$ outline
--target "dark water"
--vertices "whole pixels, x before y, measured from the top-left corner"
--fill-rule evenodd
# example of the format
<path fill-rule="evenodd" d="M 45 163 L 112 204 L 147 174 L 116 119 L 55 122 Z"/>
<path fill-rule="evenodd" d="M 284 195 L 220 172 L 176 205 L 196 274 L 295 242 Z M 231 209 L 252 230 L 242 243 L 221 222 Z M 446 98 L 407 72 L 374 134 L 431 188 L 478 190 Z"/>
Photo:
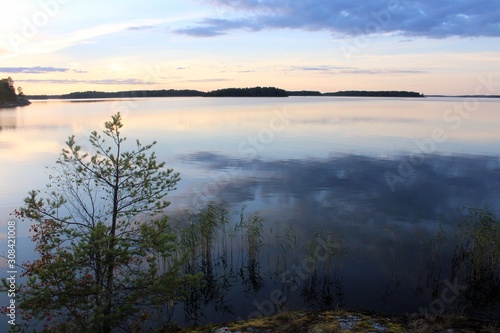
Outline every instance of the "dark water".
<path fill-rule="evenodd" d="M 386 181 L 381 175 L 398 163 L 398 159 L 387 160 L 355 155 L 338 156 L 325 159 L 234 161 L 223 155 L 203 153 L 186 156 L 186 159 L 219 171 L 230 164 L 252 175 L 258 174 L 262 177 L 241 177 L 219 185 L 210 197 L 225 201 L 236 207 L 249 203 L 264 216 L 263 226 L 262 249 L 259 258 L 258 283 L 242 291 L 242 285 L 249 284 L 248 262 L 236 265 L 235 270 L 243 269 L 247 274 L 228 274 L 225 270 L 219 271 L 219 282 L 230 276 L 231 286 L 227 291 L 228 309 L 233 314 L 232 318 L 245 318 L 270 314 L 280 309 L 328 309 L 342 307 L 394 313 L 440 313 L 460 311 L 483 317 L 494 317 L 498 315 L 498 288 L 492 299 L 473 299 L 477 294 L 465 279 L 458 279 L 456 250 L 462 243 L 457 234 L 461 230 L 458 225 L 468 217 L 468 208 L 483 208 L 498 209 L 498 197 L 500 185 L 500 168 L 496 157 L 465 155 L 428 155 L 425 162 L 393 192 L 388 191 Z M 225 319 L 211 304 L 205 307 L 205 320 Z M 316 245 L 317 257 L 307 251 L 307 244 L 314 240 L 319 241 Z M 290 226 L 298 242 L 293 244 L 287 236 Z M 289 260 L 287 267 L 280 266 L 285 257 Z M 337 251 L 328 252 L 328 244 L 332 244 Z M 450 286 L 456 287 L 449 293 Z"/>
<path fill-rule="evenodd" d="M 199 262 L 196 268 L 204 273 L 207 286 L 202 292 L 193 292 L 189 302 L 175 306 L 173 318 L 183 323 L 214 322 L 272 314 L 281 309 L 352 308 L 395 313 L 464 311 L 479 317 L 499 317 L 498 298 L 490 300 L 487 295 L 497 295 L 493 289 L 478 291 L 466 271 L 471 264 L 456 257 L 461 244 L 459 224 L 468 213 L 460 208 L 488 208 L 500 213 L 500 121 L 498 100 L 485 99 L 471 105 L 469 100 L 443 98 L 415 99 L 290 98 L 286 99 L 224 99 L 181 98 L 169 99 L 106 101 L 98 103 L 37 102 L 26 108 L 0 111 L 0 169 L 2 180 L 0 195 L 0 232 L 5 236 L 10 213 L 22 204 L 22 199 L 30 189 L 41 188 L 48 182 L 45 167 L 53 164 L 66 138 L 72 134 L 84 141 L 91 130 L 99 128 L 116 111 L 123 112 L 124 132 L 131 139 L 139 138 L 145 143 L 157 140 L 157 156 L 181 174 L 182 180 L 170 199 L 172 203 L 168 213 L 179 224 L 186 220 L 186 211 L 195 212 L 206 207 L 210 201 L 224 202 L 231 220 L 213 246 L 211 267 Z M 245 220 L 255 212 L 263 219 L 259 221 L 258 251 L 250 253 L 246 228 L 237 228 L 243 206 Z M 18 261 L 32 257 L 32 245 L 28 240 L 28 225 L 18 225 Z M 455 111 L 466 104 L 468 113 Z M 6 243 L 2 240 L 2 252 L 6 253 Z M 3 262 L 2 275 L 7 271 Z"/>

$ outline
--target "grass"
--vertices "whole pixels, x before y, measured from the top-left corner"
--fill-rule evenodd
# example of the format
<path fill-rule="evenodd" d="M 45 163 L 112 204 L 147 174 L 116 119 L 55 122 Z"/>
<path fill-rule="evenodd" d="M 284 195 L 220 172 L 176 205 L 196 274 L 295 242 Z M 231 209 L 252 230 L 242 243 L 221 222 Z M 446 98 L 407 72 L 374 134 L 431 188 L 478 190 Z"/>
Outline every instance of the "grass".
<path fill-rule="evenodd" d="M 430 317 L 411 315 L 376 315 L 371 313 L 339 310 L 338 311 L 290 312 L 279 313 L 273 316 L 257 318 L 246 321 L 239 321 L 223 324 L 183 328 L 176 331 L 180 333 L 188 333 L 213 332 L 223 327 L 227 327 L 226 332 L 283 333 L 362 333 L 371 332 L 402 333 L 406 332 L 419 333 L 444 332 L 477 333 L 500 333 L 499 324 L 483 322 L 460 316 L 446 316 Z M 454 331 L 446 331 L 452 329 Z"/>

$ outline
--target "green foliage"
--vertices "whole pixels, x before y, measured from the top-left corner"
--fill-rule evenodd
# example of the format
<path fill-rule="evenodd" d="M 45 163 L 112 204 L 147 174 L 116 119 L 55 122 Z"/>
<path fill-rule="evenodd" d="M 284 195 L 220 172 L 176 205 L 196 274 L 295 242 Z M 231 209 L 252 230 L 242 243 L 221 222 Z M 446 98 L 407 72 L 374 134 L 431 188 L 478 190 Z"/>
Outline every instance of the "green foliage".
<path fill-rule="evenodd" d="M 121 131 L 123 125 L 119 113 L 106 123 L 103 135 L 93 131 L 89 139 L 93 152 L 86 152 L 76 141 L 74 136 L 69 138 L 55 167 L 47 191 L 31 191 L 25 201 L 25 205 L 16 212 L 18 217 L 32 222 L 32 239 L 35 243 L 39 259 L 24 263 L 25 270 L 24 275 L 29 278 L 20 295 L 20 305 L 26 325 L 34 322 L 46 332 L 109 332 L 114 329 L 130 330 L 134 327 L 139 327 L 147 320 L 163 320 L 164 305 L 183 298 L 183 288 L 193 282 L 192 275 L 180 276 L 180 259 L 176 248 L 177 237 L 163 211 L 169 204 L 164 197 L 174 189 L 179 179 L 179 174 L 165 168 L 165 164 L 157 162 L 155 153 L 148 153 L 155 143 L 143 146 L 137 139 L 134 150 L 126 151 Z"/>
<path fill-rule="evenodd" d="M 230 88 L 222 89 L 211 91 L 206 93 L 205 96 L 210 97 L 287 97 L 289 96 L 288 92 L 282 89 L 277 88 L 273 87 L 254 87 L 252 88 Z"/>
<path fill-rule="evenodd" d="M 21 87 L 17 87 L 18 95 L 16 95 L 16 90 L 14 86 L 14 82 L 12 78 L 8 77 L 7 79 L 0 79 L 0 108 L 5 107 L 10 107 L 25 106 L 31 104 L 26 98 Z"/>
<path fill-rule="evenodd" d="M 16 101 L 16 91 L 14 85 L 14 81 L 9 77 L 10 78 L 0 80 L 0 106 L 7 103 Z"/>

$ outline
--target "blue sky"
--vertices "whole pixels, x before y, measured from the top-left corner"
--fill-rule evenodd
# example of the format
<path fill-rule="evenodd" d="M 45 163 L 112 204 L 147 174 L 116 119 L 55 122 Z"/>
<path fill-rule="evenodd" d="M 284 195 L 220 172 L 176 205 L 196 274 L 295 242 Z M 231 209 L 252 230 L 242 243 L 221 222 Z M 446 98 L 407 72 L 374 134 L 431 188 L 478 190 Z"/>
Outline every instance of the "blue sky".
<path fill-rule="evenodd" d="M 206 91 L 227 87 L 274 86 L 290 90 L 318 90 L 324 92 L 355 89 L 364 90 L 413 90 L 428 94 L 472 94 L 483 76 L 500 82 L 500 1 L 468 0 L 377 0 L 363 1 L 341 0 L 190 0 L 182 1 L 124 0 L 118 1 L 44 0 L 2 1 L 0 16 L 0 77 L 10 76 L 29 94 L 53 94 L 87 90 L 112 91 L 135 89 L 195 89 Z"/>

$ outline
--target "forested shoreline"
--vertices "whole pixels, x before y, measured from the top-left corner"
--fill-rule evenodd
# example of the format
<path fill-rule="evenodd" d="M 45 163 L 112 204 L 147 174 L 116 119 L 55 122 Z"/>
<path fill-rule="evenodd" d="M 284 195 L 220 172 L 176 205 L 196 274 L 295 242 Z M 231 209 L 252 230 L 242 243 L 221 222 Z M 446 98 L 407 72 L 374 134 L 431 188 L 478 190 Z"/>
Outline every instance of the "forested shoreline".
<path fill-rule="evenodd" d="M 114 92 L 91 91 L 79 92 L 73 92 L 68 94 L 54 95 L 29 95 L 28 98 L 35 100 L 58 99 L 90 99 L 113 98 L 138 98 L 161 97 L 279 97 L 302 96 L 349 96 L 353 97 L 357 96 L 362 97 L 424 97 L 422 93 L 403 91 L 343 91 L 322 93 L 318 91 L 300 90 L 302 91 L 289 91 L 274 87 L 258 87 L 247 88 L 227 88 L 214 90 L 207 92 L 186 89 L 180 90 L 171 89 L 167 90 L 137 90 Z"/>
<path fill-rule="evenodd" d="M 15 90 L 13 78 L 9 77 L 5 79 L 0 79 L 0 108 L 8 108 L 20 106 L 25 106 L 30 104 L 29 100 L 26 97 L 23 93 L 21 86 L 17 88 L 17 95 Z"/>

